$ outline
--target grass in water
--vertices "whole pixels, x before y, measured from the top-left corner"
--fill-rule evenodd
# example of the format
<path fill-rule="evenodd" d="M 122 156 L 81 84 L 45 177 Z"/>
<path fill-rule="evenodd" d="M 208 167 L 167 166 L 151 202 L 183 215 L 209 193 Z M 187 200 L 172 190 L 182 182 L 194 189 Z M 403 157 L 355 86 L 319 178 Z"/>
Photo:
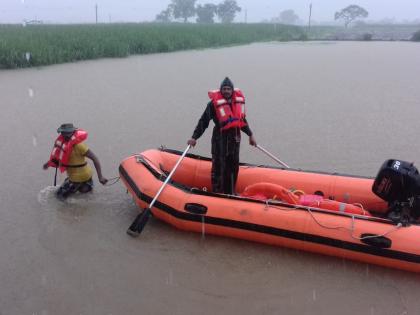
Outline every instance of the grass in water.
<path fill-rule="evenodd" d="M 266 24 L 218 24 L 210 25 L 188 24 L 161 24 L 145 23 L 143 24 L 109 24 L 87 25 L 30 25 L 25 27 L 20 25 L 0 25 L 0 68 L 20 68 L 53 64 L 108 57 L 125 57 L 129 55 L 155 53 L 243 44 L 266 41 L 284 41 L 305 39 L 304 31 L 299 27 L 293 26 Z"/>

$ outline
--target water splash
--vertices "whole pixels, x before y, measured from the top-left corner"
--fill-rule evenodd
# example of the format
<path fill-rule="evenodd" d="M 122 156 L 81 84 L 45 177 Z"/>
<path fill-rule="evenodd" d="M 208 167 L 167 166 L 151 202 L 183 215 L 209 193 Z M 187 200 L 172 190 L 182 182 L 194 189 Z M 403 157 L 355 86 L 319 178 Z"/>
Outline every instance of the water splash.
<path fill-rule="evenodd" d="M 93 201 L 98 201 L 98 197 L 97 199 L 93 192 L 88 192 L 90 193 L 83 194 L 77 193 L 73 194 L 66 199 L 65 202 L 72 205 L 82 206 L 86 206 L 87 205 Z"/>
<path fill-rule="evenodd" d="M 46 212 L 52 212 L 56 215 L 47 215 L 50 221 L 47 225 L 47 232 L 50 232 L 54 230 L 56 225 L 57 220 L 71 222 L 81 222 L 82 218 L 88 213 L 89 209 L 89 203 L 93 196 L 80 195 L 76 194 L 68 198 L 64 201 L 61 201 L 56 198 L 56 192 L 59 186 L 47 186 L 38 193 L 38 202 L 42 205 L 42 209 Z"/>
<path fill-rule="evenodd" d="M 36 135 L 33 135 L 32 138 L 32 143 L 34 147 L 37 147 L 37 139 Z"/>
<path fill-rule="evenodd" d="M 33 98 L 34 96 L 34 90 L 32 88 L 28 88 L 28 93 L 29 97 Z"/>
<path fill-rule="evenodd" d="M 25 54 L 25 58 L 27 61 L 28 63 L 30 61 L 31 57 L 31 53 L 30 52 L 26 52 Z"/>
<path fill-rule="evenodd" d="M 55 200 L 55 193 L 58 188 L 59 187 L 52 186 L 48 186 L 44 188 L 43 188 L 38 194 L 37 198 L 39 203 L 43 205 L 49 204 L 48 203 L 48 201 L 52 199 L 51 198 L 52 196 Z"/>

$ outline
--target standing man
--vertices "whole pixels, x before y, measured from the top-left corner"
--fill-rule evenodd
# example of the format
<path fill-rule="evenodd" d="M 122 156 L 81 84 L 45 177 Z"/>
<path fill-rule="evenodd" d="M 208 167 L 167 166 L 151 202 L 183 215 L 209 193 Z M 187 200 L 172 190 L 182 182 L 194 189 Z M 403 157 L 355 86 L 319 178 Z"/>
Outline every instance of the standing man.
<path fill-rule="evenodd" d="M 221 84 L 220 89 L 207 92 L 211 100 L 208 104 L 197 125 L 193 133 L 192 137 L 187 143 L 194 147 L 197 142 L 208 126 L 211 119 L 215 123 L 212 136 L 212 168 L 211 173 L 212 191 L 217 193 L 234 194 L 239 168 L 239 157 L 241 134 L 241 130 L 249 136 L 249 144 L 255 146 L 257 143 L 247 123 L 245 112 L 245 99 L 243 93 L 238 89 L 234 89 L 234 85 L 230 79 L 226 77 Z"/>
<path fill-rule="evenodd" d="M 92 160 L 96 169 L 100 183 L 104 185 L 108 180 L 102 176 L 101 167 L 99 160 L 83 141 L 86 141 L 88 135 L 86 131 L 74 127 L 72 123 L 67 123 L 60 126 L 56 131 L 60 134 L 56 140 L 48 162 L 43 165 L 43 169 L 47 169 L 51 167 L 59 168 L 62 173 L 66 171 L 68 176 L 56 192 L 57 198 L 64 201 L 69 195 L 77 192 L 86 193 L 92 190 L 93 186 L 92 176 L 93 174 L 92 170 L 86 161 L 86 157 Z"/>

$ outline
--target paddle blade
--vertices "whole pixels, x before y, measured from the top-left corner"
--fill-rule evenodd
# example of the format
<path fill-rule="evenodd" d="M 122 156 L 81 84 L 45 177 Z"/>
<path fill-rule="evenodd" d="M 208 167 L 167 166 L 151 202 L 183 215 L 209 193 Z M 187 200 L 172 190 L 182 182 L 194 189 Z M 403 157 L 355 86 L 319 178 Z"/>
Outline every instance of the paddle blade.
<path fill-rule="evenodd" d="M 147 223 L 150 216 L 150 210 L 151 209 L 147 208 L 140 214 L 139 214 L 127 230 L 127 234 L 133 237 L 138 237 L 141 233 Z"/>

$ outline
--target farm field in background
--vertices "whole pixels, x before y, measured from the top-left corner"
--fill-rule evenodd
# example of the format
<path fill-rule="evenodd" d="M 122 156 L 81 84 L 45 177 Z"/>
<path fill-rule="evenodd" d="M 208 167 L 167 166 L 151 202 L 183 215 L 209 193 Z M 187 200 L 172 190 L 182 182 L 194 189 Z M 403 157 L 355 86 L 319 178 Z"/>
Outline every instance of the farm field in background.
<path fill-rule="evenodd" d="M 296 26 L 265 24 L 216 24 L 212 25 L 184 24 L 171 23 L 167 24 L 142 23 L 136 24 L 58 25 L 29 25 L 25 27 L 21 25 L 0 25 L 0 68 L 21 68 L 109 57 L 125 57 L 130 55 L 168 52 L 191 49 L 198 49 L 236 45 L 267 41 L 286 41 L 303 39 L 306 35 L 303 28 Z"/>

